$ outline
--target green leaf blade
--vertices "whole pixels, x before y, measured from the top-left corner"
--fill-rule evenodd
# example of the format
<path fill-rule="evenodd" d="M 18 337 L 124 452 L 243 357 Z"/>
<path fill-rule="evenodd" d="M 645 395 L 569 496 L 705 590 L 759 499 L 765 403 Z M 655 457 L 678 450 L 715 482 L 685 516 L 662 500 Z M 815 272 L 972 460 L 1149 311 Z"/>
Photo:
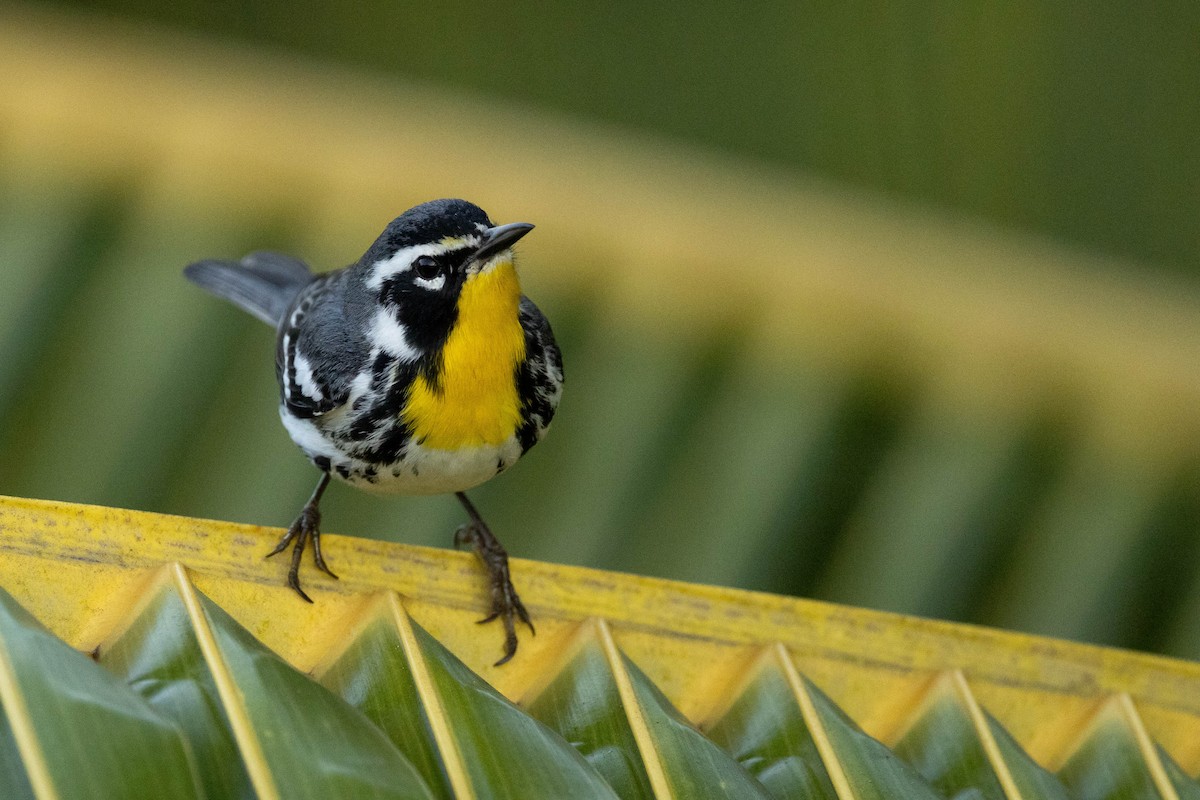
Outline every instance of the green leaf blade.
<path fill-rule="evenodd" d="M 1200 783 L 1186 774 L 1162 747 L 1157 747 L 1157 752 L 1169 779 L 1180 800 L 1200 800 Z"/>
<path fill-rule="evenodd" d="M 838 762 L 838 768 L 842 772 L 858 800 L 940 800 L 940 796 L 914 769 L 879 742 L 865 733 L 829 698 L 807 679 L 802 679 L 804 690 L 810 698 L 818 721 Z"/>
<path fill-rule="evenodd" d="M 1093 724 L 1090 731 L 1060 769 L 1058 775 L 1067 787 L 1081 800 L 1160 800 L 1161 796 L 1155 785 L 1151 772 L 1140 750 L 1135 732 L 1111 704 Z"/>
<path fill-rule="evenodd" d="M 639 705 L 645 719 L 665 775 L 676 798 L 696 797 L 765 800 L 772 795 L 728 754 L 698 731 L 670 702 L 645 674 L 627 657 L 622 657 Z"/>
<path fill-rule="evenodd" d="M 402 664 L 403 656 L 391 621 L 381 615 L 375 618 L 320 675 L 322 685 L 362 712 L 378 726 L 405 755 L 422 775 L 433 794 L 442 800 L 452 800 L 453 796 L 442 760 L 437 750 L 427 713 L 422 704 L 410 670 Z"/>
<path fill-rule="evenodd" d="M 169 582 L 159 582 L 152 597 L 129 627 L 112 643 L 101 648 L 99 658 L 101 665 L 121 678 L 162 714 L 176 723 L 184 733 L 193 751 L 206 794 L 211 798 L 253 797 L 253 789 L 217 687 L 191 625 L 184 603 Z"/>
<path fill-rule="evenodd" d="M 973 788 L 982 800 L 1006 800 L 1005 793 L 991 765 L 968 711 L 953 691 L 935 689 L 936 695 L 893 749 L 895 754 L 906 761 L 942 794 L 952 797 Z"/>
<path fill-rule="evenodd" d="M 2 703 L 0 703 L 0 797 L 16 800 L 34 800 L 35 796 L 14 738 Z"/>
<path fill-rule="evenodd" d="M 730 707 L 707 732 L 710 738 L 728 752 L 777 798 L 794 798 L 798 800 L 838 800 L 836 791 L 822 762 L 817 748 L 785 676 L 773 661 L 764 661 Z"/>
<path fill-rule="evenodd" d="M 117 678 L 52 635 L 6 593 L 0 589 L 0 656 L 13 679 L 13 688 L 21 694 L 21 703 L 45 764 L 48 777 L 60 798 L 136 797 L 203 798 L 191 750 L 179 729 L 152 709 L 150 705 Z M 6 702 L 5 709 L 10 715 L 16 711 Z"/>
<path fill-rule="evenodd" d="M 448 650 L 416 623 L 411 623 L 415 640 L 436 691 L 464 765 L 479 796 L 492 798 L 579 797 L 616 800 L 613 789 L 567 741 L 541 722 L 523 712 L 476 675 Z"/>
<path fill-rule="evenodd" d="M 598 641 L 591 637 L 568 661 L 549 684 L 527 706 L 528 713 L 547 724 L 569 741 L 624 800 L 653 800 L 654 793 L 623 706 L 617 686 Z"/>
<path fill-rule="evenodd" d="M 221 655 L 237 685 L 244 708 L 280 796 L 289 800 L 324 800 L 331 797 L 352 797 L 367 800 L 430 800 L 434 797 L 414 767 L 381 731 L 360 712 L 296 670 L 263 645 L 223 610 L 196 592 Z"/>
<path fill-rule="evenodd" d="M 1015 784 L 1022 797 L 1031 800 L 1072 800 L 1072 796 L 1060 780 L 1053 774 L 1034 761 L 999 722 L 988 714 L 987 719 L 994 739 L 1007 766 Z"/>

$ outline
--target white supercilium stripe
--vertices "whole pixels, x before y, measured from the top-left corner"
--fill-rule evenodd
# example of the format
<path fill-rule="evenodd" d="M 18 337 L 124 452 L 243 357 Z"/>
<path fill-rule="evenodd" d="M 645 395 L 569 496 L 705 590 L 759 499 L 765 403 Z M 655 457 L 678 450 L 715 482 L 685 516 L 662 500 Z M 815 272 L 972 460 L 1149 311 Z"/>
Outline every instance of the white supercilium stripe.
<path fill-rule="evenodd" d="M 474 241 L 474 237 L 470 237 L 470 242 L 466 239 L 454 239 L 402 248 L 389 257 L 375 262 L 366 281 L 367 287 L 376 290 L 380 289 L 388 278 L 410 270 L 415 259 L 423 255 L 437 256 L 470 244 Z"/>

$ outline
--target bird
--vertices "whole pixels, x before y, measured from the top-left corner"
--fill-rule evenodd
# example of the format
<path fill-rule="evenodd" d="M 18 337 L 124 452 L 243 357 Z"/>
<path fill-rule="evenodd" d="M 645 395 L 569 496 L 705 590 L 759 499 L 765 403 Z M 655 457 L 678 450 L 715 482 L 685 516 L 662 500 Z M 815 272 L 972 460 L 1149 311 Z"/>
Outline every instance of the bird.
<path fill-rule="evenodd" d="M 336 579 L 321 551 L 321 499 L 332 477 L 370 493 L 410 495 L 455 494 L 468 516 L 454 536 L 455 546 L 472 548 L 488 574 L 491 606 L 483 622 L 501 620 L 505 636 L 503 655 L 496 667 L 511 660 L 517 649 L 516 620 L 536 631 L 511 579 L 507 553 L 465 492 L 507 470 L 544 437 L 559 404 L 563 385 L 562 357 L 546 316 L 521 290 L 512 247 L 535 226 L 523 222 L 495 225 L 481 208 L 462 199 L 440 199 L 417 205 L 393 219 L 357 261 L 343 268 L 315 274 L 303 260 L 275 252 L 255 251 L 236 261 L 205 258 L 185 266 L 185 278 L 276 328 L 275 371 L 279 388 L 279 415 L 290 438 L 321 473 L 315 490 L 268 557 L 293 547 L 286 583 L 305 601 L 313 602 L 298 581 L 301 558 L 310 542 L 316 568 Z"/>

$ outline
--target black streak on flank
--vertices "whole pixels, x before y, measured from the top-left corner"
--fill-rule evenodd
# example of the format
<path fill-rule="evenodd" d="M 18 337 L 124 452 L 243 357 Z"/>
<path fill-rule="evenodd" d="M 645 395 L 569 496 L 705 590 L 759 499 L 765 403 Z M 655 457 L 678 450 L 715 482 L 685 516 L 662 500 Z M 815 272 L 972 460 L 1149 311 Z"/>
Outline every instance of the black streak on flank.
<path fill-rule="evenodd" d="M 534 416 L 538 413 L 536 408 L 538 397 L 536 391 L 537 384 L 533 374 L 533 365 L 531 359 L 527 359 L 518 366 L 516 373 L 518 395 L 522 400 L 521 415 L 522 423 L 518 429 L 517 436 L 523 454 L 536 444 L 537 420 Z"/>
<path fill-rule="evenodd" d="M 374 391 L 382 391 L 390 378 L 396 358 L 385 352 L 380 352 L 371 365 L 372 379 L 370 387 Z"/>
<path fill-rule="evenodd" d="M 411 433 L 407 427 L 398 421 L 395 426 L 384 438 L 378 447 L 371 451 L 370 455 L 373 462 L 384 464 L 391 464 L 398 461 L 405 447 L 411 439 Z"/>
<path fill-rule="evenodd" d="M 388 440 L 393 437 L 396 429 L 403 429 L 405 442 L 409 436 L 401 419 L 401 413 L 407 403 L 410 387 L 417 374 L 419 367 L 409 364 L 399 364 L 388 368 L 394 375 L 385 393 L 368 408 L 361 409 L 351 425 L 348 437 L 353 441 L 365 441 L 378 432 L 388 431 Z M 369 454 L 366 460 L 379 461 Z M 382 359 L 376 359 L 376 365 L 380 364 Z M 386 363 L 393 364 L 393 358 Z"/>
<path fill-rule="evenodd" d="M 397 358 L 381 352 L 372 363 L 371 395 L 365 395 L 357 399 L 354 404 L 354 410 L 357 414 L 350 427 L 349 438 L 353 441 L 363 441 L 386 424 L 389 417 L 395 417 L 402 406 L 409 379 L 404 374 L 403 368 L 396 366 Z M 373 394 L 377 397 L 386 391 L 372 406 L 366 406 Z"/>
<path fill-rule="evenodd" d="M 527 358 L 519 365 L 515 376 L 519 395 L 522 401 L 521 412 L 522 423 L 516 434 L 523 453 L 537 443 L 541 433 L 549 424 L 555 412 L 548 399 L 555 394 L 555 384 L 551 377 L 551 373 L 562 374 L 561 355 L 553 340 L 553 334 L 548 321 L 527 298 L 523 298 L 520 310 L 520 321 L 525 333 Z"/>
<path fill-rule="evenodd" d="M 543 359 L 529 358 L 517 368 L 516 377 L 518 395 L 522 400 L 521 415 L 522 423 L 517 432 L 517 436 L 523 453 L 529 450 L 538 440 L 539 432 L 549 424 L 554 412 L 547 398 L 553 394 L 554 388 Z"/>

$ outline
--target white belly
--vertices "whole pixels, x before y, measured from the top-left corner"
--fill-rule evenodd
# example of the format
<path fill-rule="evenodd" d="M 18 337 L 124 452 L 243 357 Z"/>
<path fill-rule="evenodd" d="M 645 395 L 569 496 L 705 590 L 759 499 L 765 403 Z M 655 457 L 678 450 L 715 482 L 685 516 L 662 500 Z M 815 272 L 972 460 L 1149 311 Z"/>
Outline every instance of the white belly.
<path fill-rule="evenodd" d="M 372 482 L 362 477 L 346 479 L 350 483 L 367 491 L 392 494 L 437 494 L 463 491 L 482 484 L 516 462 L 522 453 L 515 436 L 500 445 L 483 445 L 451 451 L 428 448 L 412 443 L 407 446 L 400 461 L 386 468 L 377 469 L 376 481 Z"/>
<path fill-rule="evenodd" d="M 429 448 L 412 441 L 407 444 L 396 462 L 386 465 L 370 464 L 355 458 L 339 449 L 335 442 L 323 434 L 312 420 L 296 418 L 281 409 L 281 420 L 294 442 L 316 463 L 326 458 L 330 465 L 329 474 L 359 488 L 374 493 L 389 494 L 428 495 L 465 491 L 487 481 L 517 461 L 522 451 L 515 435 L 497 445 L 479 445 L 450 450 Z"/>

